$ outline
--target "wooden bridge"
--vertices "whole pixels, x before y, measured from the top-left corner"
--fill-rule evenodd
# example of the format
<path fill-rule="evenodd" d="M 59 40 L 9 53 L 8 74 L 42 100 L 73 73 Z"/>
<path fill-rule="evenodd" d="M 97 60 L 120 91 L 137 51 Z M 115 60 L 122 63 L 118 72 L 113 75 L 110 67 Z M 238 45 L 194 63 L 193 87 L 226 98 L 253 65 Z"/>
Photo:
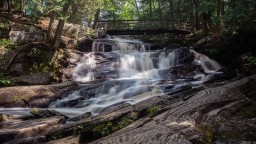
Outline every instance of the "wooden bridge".
<path fill-rule="evenodd" d="M 112 35 L 142 35 L 149 34 L 147 35 L 154 34 L 159 34 L 170 33 L 176 35 L 185 35 L 190 33 L 191 29 L 191 22 L 185 22 L 175 21 L 162 19 L 160 20 L 104 20 L 98 21 L 97 26 L 99 30 L 104 30 L 107 34 Z"/>

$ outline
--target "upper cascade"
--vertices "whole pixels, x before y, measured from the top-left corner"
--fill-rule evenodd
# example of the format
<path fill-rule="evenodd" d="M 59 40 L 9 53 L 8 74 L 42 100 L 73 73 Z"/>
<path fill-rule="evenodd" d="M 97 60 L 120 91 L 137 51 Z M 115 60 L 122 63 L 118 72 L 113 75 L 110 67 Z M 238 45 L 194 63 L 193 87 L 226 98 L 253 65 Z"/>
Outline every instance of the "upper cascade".
<path fill-rule="evenodd" d="M 93 43 L 92 52 L 85 54 L 73 72 L 73 80 L 79 82 L 88 82 L 96 80 L 106 80 L 100 85 L 92 89 L 82 88 L 71 93 L 65 97 L 52 103 L 49 108 L 58 108 L 59 111 L 69 113 L 71 112 L 60 108 L 69 107 L 74 108 L 76 113 L 82 114 L 86 112 L 90 112 L 95 115 L 96 115 L 113 106 L 124 103 L 134 104 L 154 96 L 159 96 L 176 92 L 190 88 L 196 87 L 202 84 L 209 79 L 216 77 L 216 74 L 220 74 L 220 72 L 216 72 L 222 67 L 217 63 L 204 55 L 200 54 L 193 50 L 188 48 L 183 48 L 167 50 L 158 50 L 152 51 L 150 45 L 139 41 L 116 39 L 98 39 Z"/>

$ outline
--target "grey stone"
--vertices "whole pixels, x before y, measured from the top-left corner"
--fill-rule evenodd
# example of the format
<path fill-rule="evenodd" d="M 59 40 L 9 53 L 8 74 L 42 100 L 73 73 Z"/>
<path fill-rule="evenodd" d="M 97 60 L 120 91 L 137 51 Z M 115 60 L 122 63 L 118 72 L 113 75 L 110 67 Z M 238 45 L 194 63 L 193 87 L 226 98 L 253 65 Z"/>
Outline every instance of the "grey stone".
<path fill-rule="evenodd" d="M 51 74 L 48 72 L 39 72 L 41 73 L 37 73 L 29 75 L 28 75 L 17 77 L 11 79 L 12 83 L 16 84 L 20 84 L 35 85 L 40 85 L 49 84 L 51 81 Z"/>

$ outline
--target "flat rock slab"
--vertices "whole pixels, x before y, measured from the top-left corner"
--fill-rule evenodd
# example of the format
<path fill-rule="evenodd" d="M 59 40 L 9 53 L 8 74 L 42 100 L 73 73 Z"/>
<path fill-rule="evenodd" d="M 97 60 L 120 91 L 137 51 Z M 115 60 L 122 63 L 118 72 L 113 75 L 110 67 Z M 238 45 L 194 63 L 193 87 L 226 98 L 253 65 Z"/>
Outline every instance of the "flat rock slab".
<path fill-rule="evenodd" d="M 12 87 L 0 88 L 0 106 L 5 108 L 20 107 L 27 107 L 27 103 L 26 105 L 22 100 L 23 99 L 28 102 L 33 107 L 47 107 L 51 101 L 55 100 L 61 95 L 59 94 L 63 92 L 73 85 L 73 83 L 62 83 L 64 84 L 52 85 L 46 85 L 26 86 L 22 86 Z"/>
<path fill-rule="evenodd" d="M 32 105 L 39 105 L 39 106 L 45 103 L 49 103 L 50 98 L 55 95 L 52 90 L 53 90 L 52 87 L 41 85 L 43 86 L 29 86 L 11 87 L 1 88 L 0 91 L 0 105 L 4 107 L 27 107 L 27 105 L 20 99 L 23 99 L 27 101 Z"/>
<path fill-rule="evenodd" d="M 2 143 L 10 141 L 17 140 L 21 138 L 24 138 L 37 136 L 48 132 L 52 130 L 61 125 L 65 121 L 64 117 L 63 117 L 55 116 L 57 117 L 52 117 L 43 119 L 33 120 L 29 120 L 15 124 L 11 125 L 11 126 L 0 129 L 0 142 Z"/>
<path fill-rule="evenodd" d="M 46 144 L 78 144 L 79 142 L 79 137 L 77 136 L 71 136 L 61 139 L 55 140 L 45 143 Z"/>
<path fill-rule="evenodd" d="M 126 128 L 120 130 L 106 137 L 90 143 L 97 144 L 118 144 L 122 143 L 127 144 L 133 143 L 150 144 L 181 143 L 187 144 L 194 143 L 241 143 L 242 141 L 255 142 L 256 137 L 255 133 L 256 129 L 256 119 L 255 95 L 252 98 L 250 90 L 247 95 L 240 88 L 253 84 L 255 89 L 256 80 L 256 76 L 246 78 L 233 82 L 231 82 L 225 85 L 206 89 L 199 92 L 189 99 L 184 101 L 178 105 L 176 104 L 170 104 L 170 109 L 167 111 L 154 117 L 148 121 L 139 126 L 132 124 Z M 256 90 L 250 89 L 254 92 Z M 81 137 L 82 141 L 83 137 Z"/>

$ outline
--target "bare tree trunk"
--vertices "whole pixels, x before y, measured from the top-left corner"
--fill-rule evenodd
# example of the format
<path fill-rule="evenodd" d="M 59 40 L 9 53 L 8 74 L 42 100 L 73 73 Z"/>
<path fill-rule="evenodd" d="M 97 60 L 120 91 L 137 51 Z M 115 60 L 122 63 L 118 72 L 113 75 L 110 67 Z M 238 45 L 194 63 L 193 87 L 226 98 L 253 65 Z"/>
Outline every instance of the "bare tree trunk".
<path fill-rule="evenodd" d="M 158 0 L 158 4 L 159 14 L 159 18 L 162 19 L 162 13 L 161 4 L 161 0 Z"/>
<path fill-rule="evenodd" d="M 20 0 L 20 12 L 22 16 L 24 13 L 24 0 Z"/>
<path fill-rule="evenodd" d="M 56 49 L 58 49 L 61 41 L 61 38 L 65 22 L 65 20 L 61 19 L 60 18 L 55 34 L 54 39 L 54 43 L 53 47 Z M 62 15 L 65 16 L 67 15 L 69 7 L 71 3 L 71 0 L 68 0 L 64 6 L 63 9 Z"/>
<path fill-rule="evenodd" d="M 203 18 L 203 30 L 205 35 L 208 35 L 209 31 L 209 23 L 211 19 L 211 13 L 210 12 L 206 13 L 205 12 L 202 14 Z"/>
<path fill-rule="evenodd" d="M 52 40 L 52 36 L 51 33 L 52 31 L 55 18 L 55 11 L 51 11 L 53 12 L 50 12 L 50 20 L 47 33 L 47 40 Z"/>
<path fill-rule="evenodd" d="M 141 19 L 141 18 L 138 5 L 137 2 L 137 0 L 134 0 L 135 2 L 136 9 L 138 14 L 139 19 Z"/>
<path fill-rule="evenodd" d="M 198 9 L 199 3 L 195 0 L 193 0 L 195 7 L 195 11 L 196 9 L 195 14 L 195 26 L 196 30 L 199 30 L 199 14 Z"/>
<path fill-rule="evenodd" d="M 100 8 L 98 8 L 94 18 L 94 22 L 92 27 L 93 29 L 97 29 L 98 25 L 99 18 L 100 14 Z"/>
<path fill-rule="evenodd" d="M 194 10 L 194 6 L 192 0 L 189 0 L 189 22 L 191 23 L 192 27 L 192 29 L 194 29 L 195 23 L 194 16 L 194 12 L 193 14 Z"/>
<path fill-rule="evenodd" d="M 223 25 L 222 18 L 222 0 L 216 0 L 217 14 L 218 20 L 219 18 L 218 26 L 218 30 L 221 30 Z"/>
<path fill-rule="evenodd" d="M 12 11 L 11 8 L 12 10 L 11 5 L 11 0 L 7 0 L 8 9 L 8 13 L 11 14 L 12 12 Z"/>
<path fill-rule="evenodd" d="M 152 0 L 149 0 L 150 12 L 150 18 L 154 17 L 153 16 L 152 7 Z"/>
<path fill-rule="evenodd" d="M 174 19 L 174 9 L 173 11 L 174 7 L 173 0 L 168 1 L 171 3 L 169 3 L 169 7 L 171 19 L 172 22 Z"/>
<path fill-rule="evenodd" d="M 181 6 L 180 8 L 181 4 L 181 1 L 178 1 L 178 6 L 177 7 L 178 11 L 177 9 L 178 15 L 178 21 L 181 21 L 181 16 L 182 18 L 181 13 Z"/>

